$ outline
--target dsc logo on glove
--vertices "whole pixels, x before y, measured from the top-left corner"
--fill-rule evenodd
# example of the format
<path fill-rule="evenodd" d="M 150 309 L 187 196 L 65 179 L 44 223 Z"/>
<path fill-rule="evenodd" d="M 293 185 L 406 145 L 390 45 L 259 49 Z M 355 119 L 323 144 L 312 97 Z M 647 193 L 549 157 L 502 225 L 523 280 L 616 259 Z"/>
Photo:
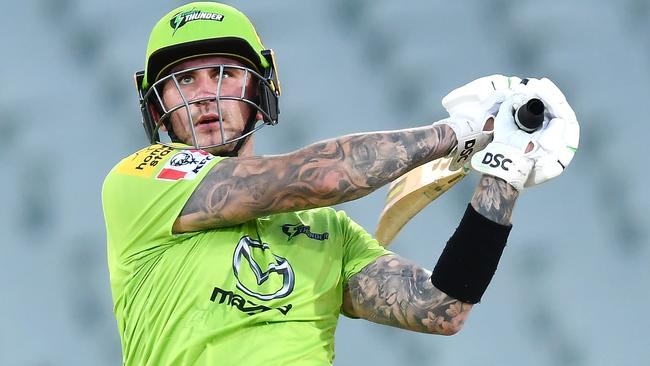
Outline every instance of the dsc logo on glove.
<path fill-rule="evenodd" d="M 497 154 L 493 155 L 492 153 L 487 152 L 483 158 L 481 162 L 482 164 L 486 164 L 493 168 L 501 167 L 504 171 L 509 171 L 509 168 L 505 165 L 512 163 L 512 160 L 504 157 L 505 156 L 501 154 Z"/>
<path fill-rule="evenodd" d="M 471 155 L 473 151 L 473 148 L 476 142 L 476 139 L 470 139 L 472 140 L 467 140 L 464 145 L 464 149 L 460 154 L 460 158 L 458 159 L 459 163 L 461 161 L 466 161 Z"/>

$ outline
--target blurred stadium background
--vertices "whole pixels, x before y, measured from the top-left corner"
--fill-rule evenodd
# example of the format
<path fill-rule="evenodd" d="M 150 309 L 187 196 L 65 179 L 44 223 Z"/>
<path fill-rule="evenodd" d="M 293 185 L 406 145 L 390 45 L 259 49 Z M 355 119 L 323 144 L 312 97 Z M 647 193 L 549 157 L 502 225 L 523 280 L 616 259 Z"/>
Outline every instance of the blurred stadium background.
<path fill-rule="evenodd" d="M 451 338 L 422 335 L 343 318 L 337 331 L 336 365 L 641 365 L 650 362 L 650 262 L 648 177 L 645 140 L 650 135 L 647 108 L 650 98 L 650 0 L 589 1 L 471 0 L 457 2 L 344 0 L 300 1 L 231 1 L 252 18 L 266 45 L 276 50 L 283 87 L 281 123 L 256 134 L 257 153 L 282 153 L 315 141 L 352 132 L 400 128 L 426 124 L 445 116 L 439 100 L 451 89 L 480 76 L 496 73 L 551 78 L 562 88 L 577 113 L 582 126 L 581 146 L 571 167 L 560 179 L 525 192 L 517 206 L 511 239 L 491 288 L 472 314 L 463 332 Z M 146 144 L 131 74 L 142 68 L 148 32 L 158 18 L 182 2 L 165 0 L 119 1 L 28 0 L 3 4 L 0 81 L 0 163 L 3 167 L 0 260 L 0 365 L 118 365 L 121 354 L 108 283 L 100 192 L 103 177 L 118 160 Z M 476 178 L 465 180 L 412 221 L 398 237 L 392 249 L 431 268 L 471 196 Z M 340 207 L 373 232 L 386 190 Z"/>

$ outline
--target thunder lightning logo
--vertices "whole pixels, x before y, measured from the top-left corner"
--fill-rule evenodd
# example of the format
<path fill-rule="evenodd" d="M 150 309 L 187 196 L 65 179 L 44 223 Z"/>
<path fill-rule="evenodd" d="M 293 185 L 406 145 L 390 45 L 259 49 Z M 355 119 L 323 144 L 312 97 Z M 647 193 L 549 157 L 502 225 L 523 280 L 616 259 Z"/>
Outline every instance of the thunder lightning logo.
<path fill-rule="evenodd" d="M 197 20 L 223 21 L 224 15 L 216 13 L 207 12 L 201 11 L 193 8 L 186 11 L 180 12 L 172 17 L 170 20 L 170 25 L 173 29 L 173 36 L 177 30 L 189 22 Z"/>
<path fill-rule="evenodd" d="M 300 234 L 304 234 L 311 239 L 322 241 L 326 240 L 330 237 L 328 232 L 320 233 L 312 233 L 309 226 L 304 225 L 300 224 L 285 224 L 282 226 L 282 230 L 288 237 L 288 241 Z"/>

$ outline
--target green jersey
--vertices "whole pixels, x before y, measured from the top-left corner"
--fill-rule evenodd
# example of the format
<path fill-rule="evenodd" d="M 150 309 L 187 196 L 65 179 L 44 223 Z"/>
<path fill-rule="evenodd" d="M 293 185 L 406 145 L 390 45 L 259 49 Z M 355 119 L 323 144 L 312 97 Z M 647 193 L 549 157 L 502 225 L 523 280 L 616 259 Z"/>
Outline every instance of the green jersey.
<path fill-rule="evenodd" d="M 380 256 L 390 253 L 342 211 L 325 208 L 266 216 L 236 226 L 183 234 L 173 234 L 172 226 L 193 191 L 210 169 L 222 159 L 200 150 L 177 150 L 161 145 L 152 145 L 124 159 L 113 168 L 104 182 L 102 196 L 107 231 L 109 271 L 115 312 L 121 337 L 124 365 L 330 365 L 334 357 L 333 338 L 342 303 L 343 288 L 349 278 Z"/>

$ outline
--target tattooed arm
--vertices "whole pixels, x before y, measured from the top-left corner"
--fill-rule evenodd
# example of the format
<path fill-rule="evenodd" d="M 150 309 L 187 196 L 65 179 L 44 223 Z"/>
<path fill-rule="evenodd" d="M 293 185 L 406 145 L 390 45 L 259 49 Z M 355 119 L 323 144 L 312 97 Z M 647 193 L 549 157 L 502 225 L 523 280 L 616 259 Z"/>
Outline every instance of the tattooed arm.
<path fill-rule="evenodd" d="M 446 124 L 394 131 L 350 135 L 310 145 L 295 152 L 283 155 L 225 159 L 214 166 L 192 194 L 174 225 L 174 231 L 178 233 L 234 225 L 265 215 L 333 205 L 359 198 L 366 195 L 414 168 L 429 161 L 445 156 L 456 145 L 455 134 Z"/>
<path fill-rule="evenodd" d="M 377 323 L 389 325 L 419 332 L 436 334 L 451 335 L 459 331 L 462 327 L 472 306 L 450 297 L 434 287 L 430 280 L 431 272 L 404 258 L 394 255 L 387 255 L 379 258 L 367 266 L 363 270 L 351 277 L 344 292 L 343 311 L 349 315 L 366 319 Z"/>
<path fill-rule="evenodd" d="M 471 203 L 472 207 L 479 213 L 492 221 L 502 225 L 510 225 L 512 221 L 512 213 L 516 199 L 518 198 L 519 192 L 514 187 L 507 183 L 503 179 L 488 175 L 483 175 L 480 180 L 472 198 Z"/>
<path fill-rule="evenodd" d="M 472 306 L 451 297 L 434 287 L 430 278 L 431 272 L 420 267 L 414 263 L 398 256 L 391 255 L 380 257 L 350 278 L 344 292 L 343 311 L 347 314 L 375 322 L 420 332 L 447 335 L 455 334 L 462 328 Z M 514 188 L 501 179 L 485 175 L 481 179 L 472 198 L 471 204 L 477 212 L 491 220 L 504 225 L 510 224 L 512 212 L 518 193 Z"/>

